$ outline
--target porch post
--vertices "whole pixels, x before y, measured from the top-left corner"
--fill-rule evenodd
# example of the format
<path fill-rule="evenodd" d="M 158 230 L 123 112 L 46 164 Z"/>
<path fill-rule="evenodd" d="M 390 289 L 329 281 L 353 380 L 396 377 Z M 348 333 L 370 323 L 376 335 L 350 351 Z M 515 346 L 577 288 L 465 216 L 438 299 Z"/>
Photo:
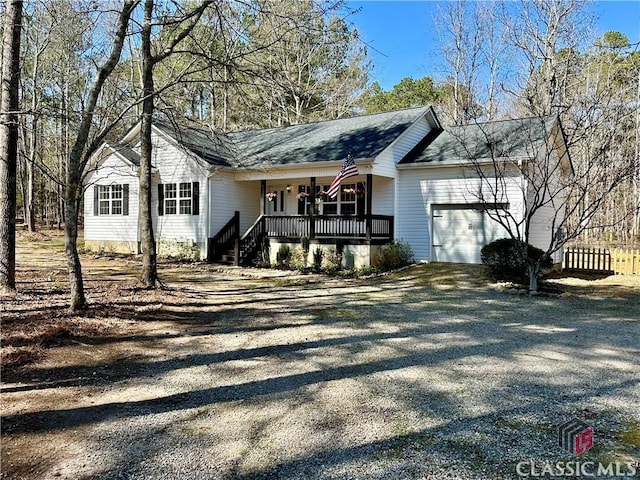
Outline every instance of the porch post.
<path fill-rule="evenodd" d="M 370 172 L 368 175 L 367 173 L 366 188 L 366 215 L 365 219 L 366 225 L 366 237 L 369 242 L 372 236 L 372 204 L 373 182 L 373 176 Z"/>
<path fill-rule="evenodd" d="M 314 216 L 316 201 L 316 177 L 310 177 L 310 193 L 309 197 L 310 201 L 308 214 L 309 216 L 309 238 L 310 240 L 315 238 L 315 223 Z"/>
<path fill-rule="evenodd" d="M 265 197 L 266 197 L 266 180 L 261 180 L 261 206 L 262 214 L 266 216 L 267 210 L 266 212 L 267 208 Z"/>

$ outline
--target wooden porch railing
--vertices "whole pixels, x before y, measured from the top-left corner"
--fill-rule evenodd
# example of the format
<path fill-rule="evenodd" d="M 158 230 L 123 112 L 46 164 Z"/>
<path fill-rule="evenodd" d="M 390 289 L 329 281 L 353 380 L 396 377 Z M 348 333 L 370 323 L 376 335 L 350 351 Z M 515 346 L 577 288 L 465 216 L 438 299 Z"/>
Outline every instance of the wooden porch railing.
<path fill-rule="evenodd" d="M 310 239 L 319 238 L 331 238 L 392 239 L 394 216 L 375 215 L 355 216 L 350 215 L 298 216 L 281 216 L 273 215 L 264 217 L 265 221 L 265 232 L 269 237 L 292 238 L 306 237 Z"/>
<path fill-rule="evenodd" d="M 239 240 L 236 258 L 236 265 L 246 265 L 251 261 L 252 257 L 260 246 L 265 234 L 265 216 L 262 214 Z"/>
<path fill-rule="evenodd" d="M 321 216 L 307 216 L 303 215 L 293 216 L 261 215 L 256 221 L 238 241 L 236 249 L 236 265 L 244 265 L 249 263 L 261 245 L 264 237 L 279 238 L 294 238 L 299 239 L 303 237 L 310 239 L 324 238 L 349 239 L 361 239 L 365 240 L 378 239 L 393 240 L 394 216 L 370 215 L 362 217 L 354 216 L 337 216 L 333 215 Z"/>
<path fill-rule="evenodd" d="M 235 257 L 237 258 L 237 241 L 240 237 L 240 232 L 239 211 L 235 211 L 234 215 L 220 230 L 214 237 L 208 239 L 207 250 L 207 257 L 210 262 L 220 260 L 220 259 L 224 253 L 234 247 L 236 251 Z"/>

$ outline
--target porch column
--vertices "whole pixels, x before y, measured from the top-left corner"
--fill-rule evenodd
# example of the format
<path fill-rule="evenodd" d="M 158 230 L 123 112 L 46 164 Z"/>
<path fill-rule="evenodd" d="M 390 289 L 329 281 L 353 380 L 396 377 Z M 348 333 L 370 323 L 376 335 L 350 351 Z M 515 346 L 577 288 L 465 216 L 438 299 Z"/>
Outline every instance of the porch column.
<path fill-rule="evenodd" d="M 366 237 L 369 242 L 372 236 L 372 208 L 373 178 L 373 174 L 367 174 L 366 187 L 366 215 L 365 219 L 366 229 Z"/>
<path fill-rule="evenodd" d="M 265 197 L 266 199 L 266 188 L 267 184 L 266 180 L 261 180 L 261 190 L 260 188 L 261 194 L 261 206 L 262 214 L 266 216 L 267 210 L 266 212 L 267 208 Z"/>
<path fill-rule="evenodd" d="M 310 240 L 315 238 L 315 223 L 314 216 L 316 205 L 316 177 L 310 177 L 310 192 L 309 197 L 310 201 L 308 214 L 309 216 L 309 238 Z"/>

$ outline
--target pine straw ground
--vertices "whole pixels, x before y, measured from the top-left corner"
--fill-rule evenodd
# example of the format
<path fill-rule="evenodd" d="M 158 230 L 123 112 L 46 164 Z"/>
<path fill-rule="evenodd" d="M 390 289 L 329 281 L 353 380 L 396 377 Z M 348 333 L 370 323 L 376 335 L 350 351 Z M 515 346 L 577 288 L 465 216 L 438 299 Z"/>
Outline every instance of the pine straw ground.
<path fill-rule="evenodd" d="M 69 314 L 62 238 L 58 232 L 22 233 L 18 242 L 17 294 L 0 299 L 2 370 L 2 478 L 445 478 L 514 478 L 514 461 L 529 458 L 543 461 L 558 453 L 553 437 L 556 423 L 575 415 L 595 426 L 600 436 L 589 460 L 640 460 L 639 371 L 640 277 L 581 278 L 560 276 L 547 281 L 553 294 L 534 299 L 506 293 L 486 280 L 477 266 L 421 265 L 386 276 L 364 279 L 344 279 L 269 270 L 221 268 L 199 263 L 162 263 L 160 271 L 167 288 L 149 292 L 136 287 L 139 258 L 82 254 L 89 309 L 79 314 Z"/>

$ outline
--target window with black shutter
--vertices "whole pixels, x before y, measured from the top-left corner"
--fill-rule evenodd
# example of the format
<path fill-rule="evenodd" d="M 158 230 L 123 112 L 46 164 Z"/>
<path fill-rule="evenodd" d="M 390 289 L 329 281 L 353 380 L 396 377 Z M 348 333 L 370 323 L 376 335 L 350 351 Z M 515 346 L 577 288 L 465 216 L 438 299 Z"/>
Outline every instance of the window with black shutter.
<path fill-rule="evenodd" d="M 177 214 L 184 215 L 199 215 L 199 182 L 182 182 L 178 183 L 158 184 L 158 215 L 173 215 Z"/>
<path fill-rule="evenodd" d="M 117 215 L 128 215 L 129 197 L 129 184 L 115 184 L 111 185 L 94 185 L 94 216 Z"/>

